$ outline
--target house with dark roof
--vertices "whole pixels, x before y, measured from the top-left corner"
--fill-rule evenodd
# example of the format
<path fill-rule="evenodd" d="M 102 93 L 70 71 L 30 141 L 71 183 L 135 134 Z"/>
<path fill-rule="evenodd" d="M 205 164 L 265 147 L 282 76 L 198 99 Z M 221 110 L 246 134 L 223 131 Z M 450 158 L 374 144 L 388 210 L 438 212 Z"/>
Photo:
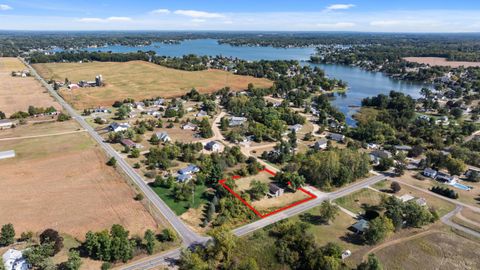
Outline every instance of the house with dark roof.
<path fill-rule="evenodd" d="M 339 142 L 343 142 L 345 140 L 345 136 L 341 134 L 335 133 L 330 133 L 328 136 L 329 139 Z"/>
<path fill-rule="evenodd" d="M 273 183 L 270 183 L 269 186 L 269 195 L 273 197 L 278 197 L 283 195 L 284 193 L 284 189 L 280 187 Z"/>
<path fill-rule="evenodd" d="M 220 143 L 219 143 L 215 141 L 211 141 L 209 142 L 205 145 L 205 149 L 209 151 L 217 152 L 221 150 L 221 146 Z"/>
<path fill-rule="evenodd" d="M 365 232 L 369 227 L 369 225 L 368 221 L 364 219 L 360 219 L 360 220 L 356 222 L 356 223 L 352 225 L 352 227 L 356 233 L 361 234 Z"/>

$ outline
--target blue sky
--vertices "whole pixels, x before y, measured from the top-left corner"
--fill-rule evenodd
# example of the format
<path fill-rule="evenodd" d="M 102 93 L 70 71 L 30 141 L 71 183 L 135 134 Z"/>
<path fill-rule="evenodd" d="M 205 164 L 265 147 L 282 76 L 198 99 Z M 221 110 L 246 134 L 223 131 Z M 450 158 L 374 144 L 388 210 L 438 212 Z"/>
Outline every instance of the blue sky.
<path fill-rule="evenodd" d="M 119 0 L 96 0 L 70 1 L 48 0 L 0 0 L 0 29 L 9 30 L 234 30 L 341 31 L 404 32 L 480 32 L 480 1 L 474 0 L 439 1 L 427 0 L 401 0 L 397 1 L 379 0 L 328 1 L 322 0 L 244 0 L 240 1 L 212 0 L 139 0 L 135 1 Z"/>

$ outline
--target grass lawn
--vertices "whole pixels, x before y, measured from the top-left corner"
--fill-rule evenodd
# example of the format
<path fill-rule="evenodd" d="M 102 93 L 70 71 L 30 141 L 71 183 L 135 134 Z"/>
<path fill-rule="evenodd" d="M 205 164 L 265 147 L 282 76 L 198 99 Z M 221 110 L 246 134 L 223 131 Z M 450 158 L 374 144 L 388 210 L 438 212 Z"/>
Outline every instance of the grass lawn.
<path fill-rule="evenodd" d="M 159 197 L 178 215 L 181 215 L 187 211 L 192 202 L 190 201 L 176 201 L 171 194 L 171 190 L 163 187 L 151 187 Z M 208 202 L 208 201 L 205 197 L 206 186 L 202 185 L 195 185 L 194 199 L 193 208 L 197 208 L 204 204 Z"/>
<path fill-rule="evenodd" d="M 457 235 L 451 232 L 438 232 L 389 246 L 379 250 L 375 253 L 379 258 L 383 265 L 384 269 L 476 269 L 480 269 L 480 244 Z"/>
<path fill-rule="evenodd" d="M 374 206 L 380 204 L 381 197 L 380 193 L 367 188 L 365 188 L 358 191 L 343 197 L 336 199 L 335 202 L 340 206 L 355 213 L 364 213 L 363 205 Z"/>
<path fill-rule="evenodd" d="M 73 82 L 77 82 L 81 80 L 94 80 L 96 75 L 102 74 L 106 85 L 100 88 L 91 88 L 77 89 L 72 91 L 65 89 L 59 90 L 62 96 L 78 109 L 97 106 L 110 106 L 116 100 L 121 100 L 127 98 L 132 98 L 136 100 L 161 96 L 165 98 L 180 96 L 194 88 L 203 93 L 210 93 L 227 86 L 236 91 L 246 89 L 249 83 L 253 83 L 257 87 L 268 87 L 272 86 L 272 81 L 265 79 L 236 75 L 229 72 L 218 70 L 208 70 L 191 72 L 173 69 L 142 61 L 133 61 L 124 63 L 102 62 L 78 63 L 50 63 L 33 65 L 43 78 L 51 78 L 62 81 L 66 78 Z"/>

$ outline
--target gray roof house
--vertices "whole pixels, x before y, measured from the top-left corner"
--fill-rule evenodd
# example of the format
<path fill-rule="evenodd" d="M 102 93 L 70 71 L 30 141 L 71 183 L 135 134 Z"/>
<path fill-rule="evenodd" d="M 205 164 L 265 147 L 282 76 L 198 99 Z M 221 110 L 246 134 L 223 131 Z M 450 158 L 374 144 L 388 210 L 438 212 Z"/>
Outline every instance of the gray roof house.
<path fill-rule="evenodd" d="M 366 231 L 369 227 L 369 225 L 368 221 L 364 219 L 360 219 L 359 221 L 352 225 L 352 228 L 358 233 L 362 233 Z"/>
<path fill-rule="evenodd" d="M 209 142 L 205 145 L 205 149 L 207 150 L 217 152 L 215 151 L 220 151 L 221 146 L 220 143 L 219 143 L 215 141 L 211 141 Z"/>
<path fill-rule="evenodd" d="M 3 129 L 11 128 L 11 127 L 16 125 L 17 124 L 17 120 L 7 119 L 0 119 L 0 130 Z"/>
<path fill-rule="evenodd" d="M 330 139 L 338 142 L 343 142 L 345 140 L 345 136 L 341 134 L 335 133 L 330 133 L 328 136 Z"/>
<path fill-rule="evenodd" d="M 165 132 L 159 132 L 155 133 L 156 136 L 160 141 L 165 142 L 170 142 L 171 140 L 171 139 L 167 133 Z"/>
<path fill-rule="evenodd" d="M 22 252 L 15 249 L 8 249 L 2 256 L 3 261 L 5 269 L 6 270 L 27 270 L 30 268 L 28 263 L 24 257 Z"/>
<path fill-rule="evenodd" d="M 274 197 L 278 197 L 284 194 L 284 189 L 280 187 L 273 183 L 270 183 L 269 186 L 269 191 L 271 196 Z"/>
<path fill-rule="evenodd" d="M 235 126 L 239 126 L 243 124 L 247 121 L 247 118 L 243 117 L 231 117 L 229 120 L 229 126 L 233 127 Z"/>
<path fill-rule="evenodd" d="M 436 177 L 438 172 L 437 171 L 430 168 L 425 168 L 422 173 L 423 175 L 427 177 L 434 178 Z"/>
<path fill-rule="evenodd" d="M 190 175 L 200 171 L 200 168 L 198 166 L 191 164 L 186 167 L 179 170 L 178 173 L 184 175 Z"/>
<path fill-rule="evenodd" d="M 314 146 L 313 146 L 315 150 L 323 150 L 327 148 L 328 142 L 326 139 L 321 139 L 316 142 L 315 142 Z"/>
<path fill-rule="evenodd" d="M 383 159 L 388 158 L 392 158 L 392 153 L 386 150 L 375 150 L 370 153 L 371 155 L 376 157 L 379 158 Z"/>

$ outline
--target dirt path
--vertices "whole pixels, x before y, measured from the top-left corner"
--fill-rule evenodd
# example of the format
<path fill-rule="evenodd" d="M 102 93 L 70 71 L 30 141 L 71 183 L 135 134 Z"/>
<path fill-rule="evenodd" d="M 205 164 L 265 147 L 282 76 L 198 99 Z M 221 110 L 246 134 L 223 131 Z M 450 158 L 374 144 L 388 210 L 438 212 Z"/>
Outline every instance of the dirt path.
<path fill-rule="evenodd" d="M 15 140 L 28 139 L 45 137 L 56 136 L 71 134 L 75 133 L 84 132 L 86 131 L 82 129 L 82 130 L 71 131 L 58 133 L 50 134 L 35 135 L 31 136 L 16 137 L 4 138 L 0 139 L 0 141 L 6 141 Z"/>
<path fill-rule="evenodd" d="M 395 240 L 386 242 L 379 245 L 370 250 L 363 256 L 363 260 L 367 259 L 369 254 L 380 250 L 387 247 L 398 244 L 415 239 L 428 235 L 441 232 L 442 231 L 436 230 L 428 230 L 430 231 L 426 231 L 406 237 L 397 239 Z"/>

